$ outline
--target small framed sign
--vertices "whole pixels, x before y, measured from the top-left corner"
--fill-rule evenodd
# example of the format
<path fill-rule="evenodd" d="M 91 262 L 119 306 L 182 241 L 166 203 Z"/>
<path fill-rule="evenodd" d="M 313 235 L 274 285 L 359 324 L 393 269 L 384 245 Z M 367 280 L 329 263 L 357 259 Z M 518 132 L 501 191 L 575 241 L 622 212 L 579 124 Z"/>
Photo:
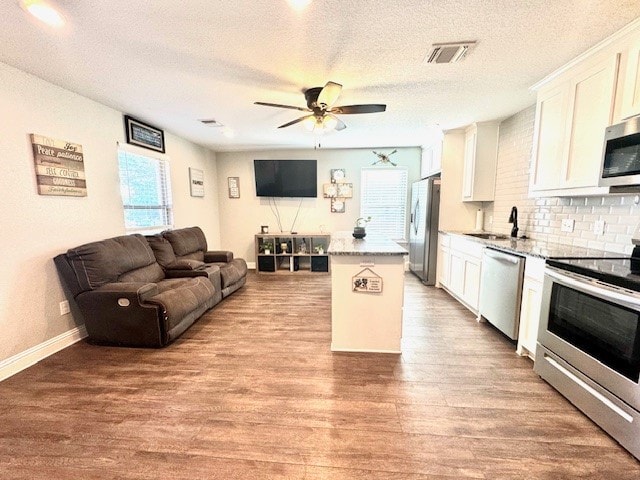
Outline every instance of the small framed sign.
<path fill-rule="evenodd" d="M 345 204 L 344 199 L 338 198 L 331 198 L 331 212 L 334 213 L 345 213 Z"/>
<path fill-rule="evenodd" d="M 124 116 L 125 124 L 126 139 L 127 143 L 160 152 L 165 153 L 164 131 L 137 120 L 127 115 Z"/>
<path fill-rule="evenodd" d="M 192 197 L 205 197 L 204 182 L 204 174 L 203 170 L 193 168 L 189 167 L 190 189 L 190 193 Z"/>
<path fill-rule="evenodd" d="M 337 189 L 337 197 L 346 198 L 352 198 L 353 196 L 353 184 L 351 183 L 336 183 Z"/>
<path fill-rule="evenodd" d="M 228 194 L 229 198 L 240 198 L 239 181 L 239 177 L 228 177 Z"/>
<path fill-rule="evenodd" d="M 381 293 L 383 286 L 383 279 L 369 268 L 366 268 L 352 278 L 352 292 L 378 293 Z"/>

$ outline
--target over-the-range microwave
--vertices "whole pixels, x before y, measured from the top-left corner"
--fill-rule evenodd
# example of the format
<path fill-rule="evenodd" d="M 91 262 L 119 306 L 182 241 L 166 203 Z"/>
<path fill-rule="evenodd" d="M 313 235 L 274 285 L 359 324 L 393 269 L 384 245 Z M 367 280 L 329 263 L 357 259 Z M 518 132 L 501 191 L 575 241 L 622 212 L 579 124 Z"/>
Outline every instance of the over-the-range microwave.
<path fill-rule="evenodd" d="M 619 186 L 640 185 L 640 116 L 636 116 L 618 124 L 606 128 L 599 186 Z"/>

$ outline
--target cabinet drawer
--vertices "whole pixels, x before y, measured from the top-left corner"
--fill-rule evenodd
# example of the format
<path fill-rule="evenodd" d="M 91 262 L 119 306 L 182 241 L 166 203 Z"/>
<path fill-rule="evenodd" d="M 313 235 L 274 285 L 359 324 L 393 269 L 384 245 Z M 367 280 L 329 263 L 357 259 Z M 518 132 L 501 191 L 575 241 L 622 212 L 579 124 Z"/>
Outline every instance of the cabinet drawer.
<path fill-rule="evenodd" d="M 484 246 L 482 243 L 471 240 L 467 240 L 461 237 L 457 236 L 453 236 L 451 239 L 450 248 L 459 251 L 465 255 L 476 258 L 481 260 Z"/>

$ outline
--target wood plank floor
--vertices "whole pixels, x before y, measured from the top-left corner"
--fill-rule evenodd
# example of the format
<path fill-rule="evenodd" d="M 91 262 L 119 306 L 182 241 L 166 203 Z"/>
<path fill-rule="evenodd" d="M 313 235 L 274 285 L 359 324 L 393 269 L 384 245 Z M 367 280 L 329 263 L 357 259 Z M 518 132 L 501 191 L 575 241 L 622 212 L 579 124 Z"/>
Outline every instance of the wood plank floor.
<path fill-rule="evenodd" d="M 330 353 L 330 278 L 326 276 L 261 276 L 251 273 L 247 285 L 208 313 L 176 342 L 161 350 L 110 348 L 80 342 L 0 384 L 0 479 L 13 479 L 381 479 L 640 479 L 640 463 L 534 374 L 531 361 L 515 356 L 513 345 L 490 325 L 476 323 L 474 316 L 438 289 L 422 286 L 411 274 L 406 277 L 403 356 Z"/>

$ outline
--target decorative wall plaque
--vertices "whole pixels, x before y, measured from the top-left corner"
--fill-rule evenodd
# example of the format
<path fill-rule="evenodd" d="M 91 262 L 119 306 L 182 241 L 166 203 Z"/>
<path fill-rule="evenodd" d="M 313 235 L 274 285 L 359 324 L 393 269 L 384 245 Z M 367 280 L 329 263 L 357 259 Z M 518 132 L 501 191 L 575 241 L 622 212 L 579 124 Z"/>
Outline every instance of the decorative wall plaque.
<path fill-rule="evenodd" d="M 31 133 L 30 137 L 33 150 L 38 192 L 41 195 L 68 196 L 87 196 L 86 181 L 82 145 L 51 138 Z"/>
<path fill-rule="evenodd" d="M 228 177 L 228 194 L 229 198 L 240 198 L 239 181 L 239 177 Z"/>
<path fill-rule="evenodd" d="M 193 168 L 189 168 L 190 189 L 190 193 L 192 197 L 205 197 L 204 180 L 204 174 L 203 170 Z"/>

